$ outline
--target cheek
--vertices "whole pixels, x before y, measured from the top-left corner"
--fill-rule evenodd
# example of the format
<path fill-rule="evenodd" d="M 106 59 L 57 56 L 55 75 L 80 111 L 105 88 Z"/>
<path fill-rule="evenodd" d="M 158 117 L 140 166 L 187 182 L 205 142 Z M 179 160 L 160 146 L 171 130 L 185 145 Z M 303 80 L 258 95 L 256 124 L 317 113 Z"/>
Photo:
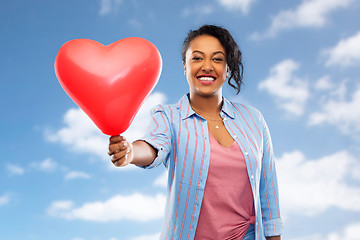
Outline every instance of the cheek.
<path fill-rule="evenodd" d="M 189 64 L 189 62 L 186 66 L 186 73 L 187 77 L 192 77 L 196 74 L 198 70 L 198 66 L 195 64 Z"/>
<path fill-rule="evenodd" d="M 221 77 L 222 75 L 225 80 L 228 74 L 227 70 L 227 66 L 223 67 L 222 67 L 220 71 L 221 75 Z"/>
<path fill-rule="evenodd" d="M 193 73 L 192 73 L 193 71 L 191 66 L 189 65 L 191 64 L 186 64 L 185 67 L 185 76 L 188 83 L 188 84 L 192 84 L 190 83 L 193 82 L 192 75 L 193 77 Z"/>
<path fill-rule="evenodd" d="M 191 76 L 192 68 L 188 65 L 187 64 L 186 69 L 185 75 L 188 80 Z"/>

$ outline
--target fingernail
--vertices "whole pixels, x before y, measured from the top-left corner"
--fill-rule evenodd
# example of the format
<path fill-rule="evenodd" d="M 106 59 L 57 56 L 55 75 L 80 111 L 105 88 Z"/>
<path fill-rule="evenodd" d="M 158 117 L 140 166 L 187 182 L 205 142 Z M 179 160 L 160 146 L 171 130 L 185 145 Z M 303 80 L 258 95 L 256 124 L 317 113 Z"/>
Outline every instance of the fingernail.
<path fill-rule="evenodd" d="M 126 143 L 125 141 L 124 146 L 127 147 L 128 145 L 127 141 Z"/>

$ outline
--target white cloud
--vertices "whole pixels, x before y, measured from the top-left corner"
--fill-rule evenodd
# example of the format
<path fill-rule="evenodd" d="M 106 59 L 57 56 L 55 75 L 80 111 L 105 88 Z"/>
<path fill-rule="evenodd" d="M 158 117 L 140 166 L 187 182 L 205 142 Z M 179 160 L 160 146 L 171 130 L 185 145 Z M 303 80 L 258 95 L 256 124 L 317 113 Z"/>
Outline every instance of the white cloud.
<path fill-rule="evenodd" d="M 208 15 L 213 13 L 215 9 L 213 5 L 209 4 L 204 4 L 206 5 L 202 5 L 187 7 L 182 11 L 182 15 L 183 17 L 187 17 L 191 15 L 192 17 L 196 12 L 196 16 L 203 15 Z"/>
<path fill-rule="evenodd" d="M 346 98 L 348 93 L 347 84 L 348 81 L 346 79 L 341 81 L 333 88 L 335 89 L 329 89 L 331 90 L 328 95 L 327 97 L 325 94 L 325 99 L 329 100 L 327 99 L 331 98 L 339 100 L 337 101 L 343 100 Z M 324 105 L 324 101 L 322 104 Z"/>
<path fill-rule="evenodd" d="M 156 178 L 153 184 L 155 186 L 166 187 L 167 185 L 168 177 L 168 173 L 169 172 L 165 171 L 157 178 Z"/>
<path fill-rule="evenodd" d="M 92 177 L 88 174 L 84 172 L 74 171 L 72 171 L 68 173 L 65 176 L 65 180 L 69 180 L 82 178 L 83 179 L 88 179 Z"/>
<path fill-rule="evenodd" d="M 80 109 L 71 109 L 66 112 L 63 120 L 66 126 L 62 128 L 55 132 L 50 132 L 50 130 L 45 130 L 45 135 L 46 139 L 52 142 L 59 142 L 68 147 L 72 150 L 76 152 L 83 153 L 87 153 L 104 158 L 106 157 L 106 152 L 108 140 L 107 136 L 101 133 L 101 132 L 85 113 Z"/>
<path fill-rule="evenodd" d="M 355 211 L 360 212 L 360 185 L 349 184 L 349 182 L 360 180 L 356 176 L 360 171 L 360 161 L 346 151 L 342 151 L 317 159 L 307 159 L 304 154 L 298 151 L 292 152 L 283 154 L 277 161 L 277 168 L 280 196 L 280 202 L 282 210 L 285 216 L 290 213 L 301 215 L 313 216 L 319 214 L 332 207 L 336 207 L 343 210 Z"/>
<path fill-rule="evenodd" d="M 100 5 L 100 10 L 99 14 L 102 15 L 106 15 L 111 13 L 112 12 L 117 10 L 119 6 L 122 2 L 122 0 L 101 0 Z"/>
<path fill-rule="evenodd" d="M 270 69 L 270 74 L 264 81 L 260 82 L 258 86 L 260 90 L 266 90 L 270 95 L 274 96 L 277 103 L 279 107 L 285 110 L 289 113 L 298 116 L 303 114 L 304 110 L 305 104 L 309 96 L 308 83 L 305 78 L 300 78 L 294 75 L 294 71 L 296 71 L 299 67 L 298 63 L 291 59 L 286 59 L 276 65 Z"/>
<path fill-rule="evenodd" d="M 129 239 L 130 240 L 156 240 L 160 239 L 160 235 L 162 234 L 158 233 L 157 234 L 149 235 L 145 235 Z"/>
<path fill-rule="evenodd" d="M 257 0 L 216 0 L 218 1 L 220 5 L 224 6 L 226 9 L 231 10 L 240 10 L 245 14 L 247 14 L 249 12 L 251 5 Z"/>
<path fill-rule="evenodd" d="M 347 227 L 344 232 L 345 232 L 345 238 L 344 238 L 340 235 L 337 236 L 336 240 L 355 240 L 359 238 L 360 234 L 360 221 L 359 223 L 353 224 Z M 334 238 L 333 240 L 335 240 Z"/>
<path fill-rule="evenodd" d="M 360 64 L 360 32 L 358 32 L 358 33 L 348 38 L 340 40 L 337 45 L 332 48 L 327 49 L 323 51 L 323 53 L 328 59 L 325 64 L 327 66 L 340 66 L 344 67 L 355 66 L 359 66 Z"/>
<path fill-rule="evenodd" d="M 9 175 L 13 176 L 11 175 L 23 175 L 25 172 L 25 170 L 21 167 L 17 165 L 11 164 L 7 164 L 7 166 L 6 167 L 9 174 Z"/>
<path fill-rule="evenodd" d="M 187 17 L 192 16 L 190 17 L 199 16 L 209 15 L 215 12 L 218 6 L 212 3 L 206 2 L 208 3 L 203 3 L 200 5 L 194 5 L 187 7 L 182 11 L 182 15 L 183 17 Z M 230 11 L 236 11 L 240 10 L 243 14 L 247 14 L 249 12 L 251 5 L 257 0 L 216 0 L 220 6 L 221 6 Z"/>
<path fill-rule="evenodd" d="M 30 166 L 37 170 L 42 171 L 49 172 L 54 171 L 57 167 L 58 166 L 57 163 L 50 158 L 46 158 L 44 161 L 40 162 L 35 162 L 30 164 Z"/>
<path fill-rule="evenodd" d="M 329 90 L 333 88 L 334 86 L 334 85 L 331 80 L 330 77 L 331 76 L 326 75 L 322 77 L 316 81 L 315 85 L 315 89 L 320 90 Z"/>
<path fill-rule="evenodd" d="M 304 236 L 299 237 L 288 239 L 291 240 L 326 240 L 326 237 L 324 236 L 319 235 L 321 234 L 312 234 L 314 235 Z"/>
<path fill-rule="evenodd" d="M 140 221 L 148 221 L 162 218 L 164 212 L 165 202 L 165 196 L 162 194 L 158 194 L 154 196 L 148 196 L 136 193 L 132 195 L 126 196 L 117 195 L 104 202 L 96 202 L 86 203 L 77 208 L 74 207 L 74 203 L 70 201 L 61 201 L 53 202 L 47 211 L 49 215 L 67 219 L 79 219 L 89 221 L 93 221 L 104 222 L 125 220 Z"/>
<path fill-rule="evenodd" d="M 10 202 L 10 198 L 8 194 L 4 194 L 6 195 L 0 196 L 0 206 L 5 205 Z"/>
<path fill-rule="evenodd" d="M 66 200 L 64 201 L 57 201 L 52 203 L 51 205 L 47 210 L 48 214 L 52 216 L 65 217 L 66 217 L 66 211 L 70 211 L 74 204 L 72 201 Z"/>
<path fill-rule="evenodd" d="M 353 223 L 342 230 L 337 232 L 333 232 L 329 234 L 325 235 L 317 234 L 309 236 L 304 236 L 297 238 L 292 238 L 288 240 L 357 240 L 359 239 L 360 231 L 360 223 Z"/>
<path fill-rule="evenodd" d="M 71 109 L 66 112 L 63 120 L 65 124 L 65 126 L 55 132 L 47 129 L 45 131 L 45 138 L 52 142 L 58 142 L 68 147 L 73 151 L 80 153 L 85 153 L 90 154 L 105 160 L 109 160 L 108 154 L 107 156 L 109 137 L 101 132 L 85 113 L 80 109 Z M 151 108 L 158 104 L 164 103 L 166 99 L 164 94 L 158 92 L 150 95 L 145 101 L 136 115 L 129 129 L 122 134 L 124 136 L 130 141 L 136 140 L 145 134 L 151 121 Z"/>
<path fill-rule="evenodd" d="M 309 125 L 318 125 L 326 123 L 336 126 L 341 131 L 346 134 L 349 134 L 355 136 L 359 136 L 360 132 L 360 87 L 358 87 L 350 100 L 344 99 L 344 90 L 346 94 L 346 87 L 345 90 L 340 88 L 341 92 L 337 93 L 338 98 L 334 98 L 330 99 L 323 103 L 320 111 L 312 113 L 309 118 Z"/>
<path fill-rule="evenodd" d="M 342 232 L 328 234 L 327 240 L 355 240 L 359 239 L 360 231 L 360 223 L 354 223 L 345 228 Z"/>
<path fill-rule="evenodd" d="M 331 13 L 341 8 L 346 8 L 350 6 L 356 0 L 303 0 L 301 4 L 294 9 L 286 10 L 282 11 L 272 18 L 271 26 L 262 34 L 257 32 L 252 35 L 253 40 L 258 40 L 263 38 L 274 37 L 281 31 L 286 30 L 297 28 L 319 28 L 324 26 L 328 22 L 328 18 Z"/>

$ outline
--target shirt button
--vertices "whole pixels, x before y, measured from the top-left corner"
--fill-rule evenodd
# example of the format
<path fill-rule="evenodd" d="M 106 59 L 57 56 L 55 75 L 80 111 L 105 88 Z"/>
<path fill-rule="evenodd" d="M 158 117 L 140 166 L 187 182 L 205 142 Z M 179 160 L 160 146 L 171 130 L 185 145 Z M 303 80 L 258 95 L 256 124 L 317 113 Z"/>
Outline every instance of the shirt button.
<path fill-rule="evenodd" d="M 245 155 L 248 155 L 248 152 L 245 152 Z"/>
<path fill-rule="evenodd" d="M 237 138 L 237 136 L 235 135 L 232 137 Z"/>
<path fill-rule="evenodd" d="M 254 179 L 254 177 L 255 176 L 251 175 L 251 179 Z"/>
<path fill-rule="evenodd" d="M 224 118 L 223 120 L 226 121 L 228 119 Z"/>

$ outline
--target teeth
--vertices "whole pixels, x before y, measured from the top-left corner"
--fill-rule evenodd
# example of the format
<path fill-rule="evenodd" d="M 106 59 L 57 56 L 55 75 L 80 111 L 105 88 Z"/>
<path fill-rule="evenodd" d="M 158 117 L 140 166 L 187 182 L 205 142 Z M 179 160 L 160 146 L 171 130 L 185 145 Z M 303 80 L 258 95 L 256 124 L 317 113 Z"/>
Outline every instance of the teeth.
<path fill-rule="evenodd" d="M 212 77 L 199 77 L 198 79 L 202 81 L 211 81 L 216 80 Z"/>

